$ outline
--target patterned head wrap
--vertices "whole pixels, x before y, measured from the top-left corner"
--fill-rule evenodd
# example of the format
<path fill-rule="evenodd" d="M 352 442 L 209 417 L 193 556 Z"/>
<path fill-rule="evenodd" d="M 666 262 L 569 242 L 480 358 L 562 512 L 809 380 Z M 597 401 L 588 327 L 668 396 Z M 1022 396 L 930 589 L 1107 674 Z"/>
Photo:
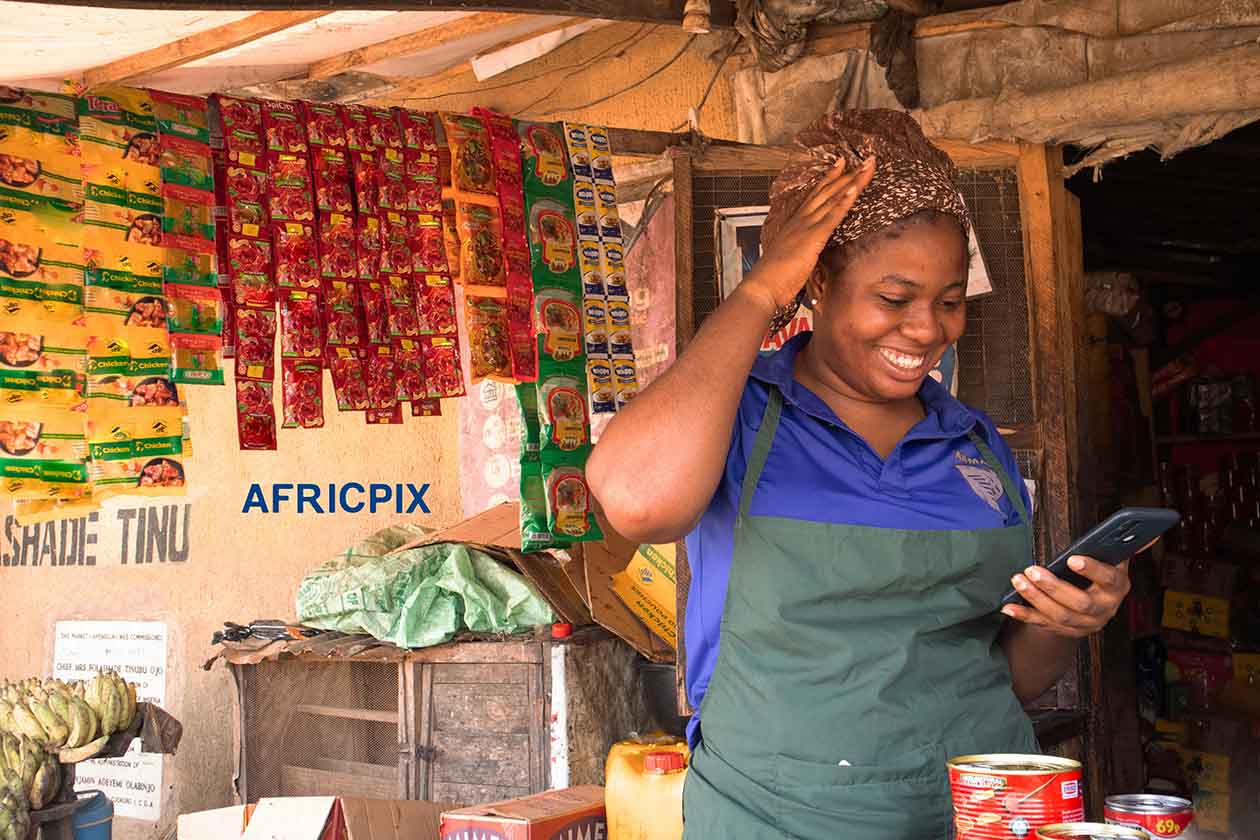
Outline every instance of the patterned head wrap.
<path fill-rule="evenodd" d="M 904 112 L 886 109 L 840 111 L 825 115 L 800 133 L 794 142 L 806 156 L 783 169 L 771 187 L 769 211 L 762 228 L 763 248 L 790 225 L 813 188 L 844 157 L 849 172 L 874 153 L 877 165 L 871 181 L 829 240 L 835 245 L 850 242 L 923 210 L 933 209 L 956 217 L 966 232 L 969 225 L 968 211 L 955 184 L 958 171 L 949 157 L 926 138 L 917 122 Z M 791 303 L 776 312 L 771 324 L 772 334 L 791 321 L 803 298 L 803 289 Z"/>

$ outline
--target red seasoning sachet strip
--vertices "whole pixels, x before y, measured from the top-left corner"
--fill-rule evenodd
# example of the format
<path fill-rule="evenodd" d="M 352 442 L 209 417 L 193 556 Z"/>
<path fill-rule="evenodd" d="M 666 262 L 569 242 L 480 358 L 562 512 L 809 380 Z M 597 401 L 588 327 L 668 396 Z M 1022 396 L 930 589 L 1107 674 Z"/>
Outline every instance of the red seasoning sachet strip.
<path fill-rule="evenodd" d="M 411 279 L 391 274 L 387 279 L 389 333 L 391 338 L 420 336 L 420 329 L 417 314 L 417 309 Z"/>
<path fill-rule="evenodd" d="M 323 284 L 323 306 L 326 347 L 365 347 L 365 327 L 357 282 L 349 280 L 325 280 Z"/>
<path fill-rule="evenodd" d="M 422 400 L 413 400 L 411 404 L 411 413 L 413 417 L 432 417 L 441 416 L 441 404 L 439 399 L 424 399 Z"/>
<path fill-rule="evenodd" d="M 320 359 L 323 349 L 322 324 L 319 295 L 311 291 L 297 290 L 285 290 L 280 301 L 281 354 L 283 358 Z"/>
<path fill-rule="evenodd" d="M 387 282 L 379 280 L 358 283 L 358 289 L 363 311 L 366 342 L 371 345 L 381 345 L 390 343 L 389 310 L 389 292 Z"/>
<path fill-rule="evenodd" d="M 321 428 L 324 424 L 322 390 L 322 368 L 319 360 L 283 359 L 282 364 L 283 428 Z"/>
<path fill-rule="evenodd" d="M 417 338 L 395 338 L 393 346 L 397 380 L 397 398 L 400 402 L 427 399 L 427 388 L 424 376 L 424 360 L 421 340 Z"/>
<path fill-rule="evenodd" d="M 320 276 L 325 279 L 337 279 L 354 280 L 359 273 L 355 225 L 353 217 L 347 214 L 321 212 L 318 225 L 319 233 L 319 242 Z"/>
<path fill-rule="evenodd" d="M 382 247 L 382 235 L 379 217 L 357 215 L 355 221 L 357 238 L 356 245 L 358 267 L 357 278 L 366 281 L 376 279 L 380 271 L 380 259 Z"/>
<path fill-rule="evenodd" d="M 351 165 L 345 149 L 326 146 L 315 147 L 312 159 L 313 179 L 316 210 L 326 212 L 352 213 L 355 208 L 352 189 L 353 179 Z"/>
<path fill-rule="evenodd" d="M 258 101 L 216 95 L 212 97 L 218 106 L 226 162 L 252 168 L 258 165 L 266 149 L 261 106 Z"/>
<path fill-rule="evenodd" d="M 368 123 L 372 144 L 378 149 L 389 149 L 400 150 L 404 148 L 404 138 L 397 113 L 393 110 L 386 108 L 370 108 L 368 110 Z"/>
<path fill-rule="evenodd" d="M 348 348 L 330 348 L 325 360 L 330 369 L 331 377 L 339 411 L 356 411 L 365 410 L 369 403 L 369 396 L 363 361 L 362 352 Z"/>
<path fill-rule="evenodd" d="M 271 241 L 264 239 L 231 236 L 227 238 L 226 246 L 227 260 L 227 275 L 233 290 L 233 301 L 236 306 L 247 307 L 271 307 L 276 303 L 276 290 Z"/>
<path fill-rule="evenodd" d="M 275 255 L 275 274 L 277 286 L 283 288 L 318 289 L 320 284 L 317 243 L 314 228 L 311 223 L 280 222 L 273 224 Z"/>
<path fill-rule="evenodd" d="M 232 235 L 256 238 L 266 236 L 269 222 L 269 177 L 265 171 L 238 165 L 230 165 L 225 168 L 223 188 L 228 229 Z"/>
<path fill-rule="evenodd" d="M 455 292 L 451 277 L 444 275 L 431 273 L 414 277 L 421 334 L 453 336 L 458 333 Z"/>
<path fill-rule="evenodd" d="M 382 248 L 380 272 L 385 275 L 410 275 L 413 270 L 413 258 L 410 245 L 411 237 L 408 227 L 405 213 L 392 211 L 381 214 Z"/>
<path fill-rule="evenodd" d="M 365 353 L 365 372 L 368 388 L 368 408 L 380 410 L 392 410 L 397 403 L 396 388 L 395 362 L 392 347 L 387 345 L 369 348 Z"/>
<path fill-rule="evenodd" d="M 267 152 L 271 155 L 295 155 L 305 159 L 309 150 L 305 123 L 296 103 L 268 100 L 261 102 Z"/>
<path fill-rule="evenodd" d="M 269 211 L 271 219 L 276 222 L 286 221 L 313 222 L 315 218 L 315 208 L 313 188 L 307 159 L 303 156 L 283 154 L 272 159 L 270 164 Z"/>
<path fill-rule="evenodd" d="M 235 330 L 235 377 L 270 381 L 274 380 L 274 350 L 277 322 L 277 316 L 274 308 L 259 308 L 237 307 L 234 314 Z"/>
<path fill-rule="evenodd" d="M 349 152 L 373 151 L 375 147 L 372 140 L 369 109 L 364 106 L 355 104 L 343 105 L 341 113 Z"/>
<path fill-rule="evenodd" d="M 236 391 L 236 404 L 239 448 L 243 450 L 275 450 L 277 446 L 276 426 L 272 392 L 274 387 L 270 381 L 262 381 L 237 379 L 235 383 Z"/>
<path fill-rule="evenodd" d="M 448 262 L 440 212 L 407 213 L 409 235 L 409 244 L 412 254 L 413 267 L 416 272 L 447 272 Z M 433 210 L 438 211 L 439 205 Z"/>
<path fill-rule="evenodd" d="M 387 148 L 379 151 L 377 156 L 378 174 L 378 192 L 377 205 L 379 210 L 406 211 L 409 204 L 409 188 L 402 149 Z"/>
<path fill-rule="evenodd" d="M 463 396 L 465 391 L 460 360 L 458 338 L 434 335 L 424 337 L 422 345 L 425 359 L 425 377 L 429 398 L 446 398 Z"/>
<path fill-rule="evenodd" d="M 317 103 L 305 101 L 301 103 L 305 120 L 309 142 L 312 147 L 324 146 L 343 149 L 347 146 L 346 132 L 340 106 L 334 103 Z"/>

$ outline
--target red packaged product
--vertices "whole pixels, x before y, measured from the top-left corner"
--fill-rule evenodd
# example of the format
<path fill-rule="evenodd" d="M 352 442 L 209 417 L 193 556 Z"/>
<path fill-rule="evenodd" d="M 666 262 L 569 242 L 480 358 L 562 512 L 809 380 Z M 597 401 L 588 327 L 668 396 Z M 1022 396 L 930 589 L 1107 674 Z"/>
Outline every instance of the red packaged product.
<path fill-rule="evenodd" d="M 320 281 L 318 254 L 314 229 L 310 223 L 285 222 L 274 224 L 275 269 L 276 283 L 281 288 L 319 289 Z"/>
<path fill-rule="evenodd" d="M 378 209 L 382 211 L 404 211 L 408 209 L 409 199 L 409 188 L 402 151 L 390 148 L 380 151 L 377 157 L 378 169 Z"/>
<path fill-rule="evenodd" d="M 265 240 L 242 237 L 229 237 L 227 241 L 228 269 L 227 274 L 233 290 L 233 301 L 237 306 L 252 307 L 264 307 L 273 306 L 276 300 L 271 243 Z"/>
<path fill-rule="evenodd" d="M 223 304 L 223 320 L 221 336 L 223 355 L 225 359 L 234 357 L 236 346 L 236 312 L 237 308 L 234 304 L 230 284 L 226 283 L 228 279 L 224 276 L 219 279 L 225 283 L 218 288 Z"/>
<path fill-rule="evenodd" d="M 380 272 L 380 258 L 382 246 L 382 237 L 379 217 L 373 216 L 358 216 L 356 220 L 358 276 L 359 280 L 374 280 Z"/>
<path fill-rule="evenodd" d="M 224 173 L 225 178 L 224 193 L 229 230 L 234 234 L 255 237 L 261 236 L 268 223 L 267 175 L 264 171 L 237 166 L 228 166 Z"/>
<path fill-rule="evenodd" d="M 367 424 L 372 425 L 390 424 L 399 425 L 403 424 L 403 419 L 402 408 L 400 404 L 395 404 L 392 409 L 381 410 L 373 409 L 368 409 L 365 414 L 365 420 Z"/>
<path fill-rule="evenodd" d="M 313 292 L 286 289 L 280 300 L 281 356 L 286 358 L 320 359 L 323 349 L 322 327 L 319 295 Z"/>
<path fill-rule="evenodd" d="M 351 216 L 339 213 L 321 213 L 319 223 L 319 245 L 320 273 L 323 278 L 344 279 L 353 279 L 358 276 L 359 270 L 357 255 L 355 226 Z"/>
<path fill-rule="evenodd" d="M 280 101 L 266 100 L 261 103 L 267 151 L 275 155 L 283 154 L 304 156 L 308 153 L 307 130 L 296 103 Z"/>
<path fill-rule="evenodd" d="M 335 104 L 305 101 L 301 103 L 305 116 L 309 142 L 311 146 L 327 146 L 344 148 L 347 144 L 345 127 L 340 107 Z"/>
<path fill-rule="evenodd" d="M 459 344 L 456 338 L 443 336 L 425 336 L 422 341 L 425 363 L 425 376 L 429 398 L 442 398 L 464 396 L 465 390 L 460 362 Z"/>
<path fill-rule="evenodd" d="M 325 146 L 316 149 L 312 162 L 314 178 L 315 202 L 317 210 L 350 213 L 354 211 L 354 201 L 351 187 L 353 178 L 349 161 L 344 150 Z"/>
<path fill-rule="evenodd" d="M 388 278 L 388 290 L 389 294 L 388 311 L 389 334 L 391 338 L 402 336 L 415 337 L 421 333 L 410 279 L 391 274 Z"/>
<path fill-rule="evenodd" d="M 488 129 L 480 118 L 469 115 L 445 113 L 441 115 L 452 160 L 451 171 L 452 184 L 458 192 L 495 195 L 494 180 Z"/>
<path fill-rule="evenodd" d="M 239 448 L 243 450 L 273 450 L 277 449 L 276 438 L 276 427 L 272 395 L 273 387 L 272 382 L 240 379 L 235 380 Z"/>
<path fill-rule="evenodd" d="M 526 275 L 524 284 L 509 274 L 509 280 L 506 299 L 509 343 L 509 350 L 512 362 L 512 371 L 514 378 L 521 382 L 537 381 L 538 371 L 537 344 L 532 315 L 534 306 L 533 291 Z"/>
<path fill-rule="evenodd" d="M 365 372 L 368 388 L 368 409 L 390 410 L 397 404 L 396 389 L 395 363 L 392 346 L 375 346 L 366 351 Z"/>
<path fill-rule="evenodd" d="M 339 411 L 365 410 L 368 406 L 369 398 L 366 378 L 364 372 L 361 352 L 347 348 L 330 348 L 331 351 L 326 360 L 329 367 Z"/>
<path fill-rule="evenodd" d="M 435 163 L 429 164 L 426 153 L 409 150 L 404 150 L 404 166 L 407 194 L 407 209 L 413 211 L 436 212 L 442 201 L 440 180 Z"/>
<path fill-rule="evenodd" d="M 438 149 L 437 136 L 437 119 L 435 114 L 431 112 L 420 112 L 398 109 L 398 117 L 402 127 L 404 146 L 408 149 L 424 151 L 434 156 L 435 163 Z"/>
<path fill-rule="evenodd" d="M 404 214 L 391 211 L 383 215 L 381 223 L 382 233 L 382 250 L 380 271 L 384 274 L 409 275 L 413 269 L 413 259 L 410 244 L 411 238 Z"/>
<path fill-rule="evenodd" d="M 326 280 L 323 285 L 324 300 L 325 342 L 326 346 L 338 346 L 359 347 L 364 344 L 363 337 L 364 326 L 358 286 L 354 281 L 342 280 Z"/>
<path fill-rule="evenodd" d="M 520 193 L 522 182 L 522 167 L 519 150 L 520 139 L 510 117 L 487 109 L 475 108 L 472 114 L 482 118 L 489 130 L 490 135 L 491 153 L 499 195 L 503 195 L 505 188 L 515 188 L 515 192 Z"/>
<path fill-rule="evenodd" d="M 270 164 L 269 211 L 273 221 L 313 221 L 315 217 L 315 205 L 309 168 L 306 159 L 288 155 L 281 155 Z"/>
<path fill-rule="evenodd" d="M 441 215 L 422 212 L 408 215 L 409 242 L 412 253 L 413 269 L 418 272 L 446 272 L 448 265 L 448 256 L 446 252 Z"/>
<path fill-rule="evenodd" d="M 423 352 L 420 339 L 402 337 L 394 339 L 393 345 L 397 379 L 397 399 L 401 402 L 427 398 L 427 388 L 424 377 L 424 365 Z"/>
<path fill-rule="evenodd" d="M 397 115 L 394 111 L 387 108 L 368 108 L 368 122 L 372 143 L 378 148 L 403 149 L 404 139 Z"/>
<path fill-rule="evenodd" d="M 371 133 L 369 109 L 361 105 L 352 104 L 343 106 L 342 115 L 348 151 L 370 151 L 374 149 Z"/>
<path fill-rule="evenodd" d="M 377 202 L 379 175 L 379 169 L 374 151 L 358 151 L 351 154 L 351 161 L 357 212 L 361 215 L 376 215 L 378 211 Z"/>
<path fill-rule="evenodd" d="M 431 273 L 416 278 L 416 289 L 417 307 L 422 335 L 455 335 L 458 329 L 455 294 L 453 284 L 450 277 L 440 274 Z"/>
<path fill-rule="evenodd" d="M 388 344 L 390 339 L 388 293 L 385 283 L 380 281 L 370 281 L 358 283 L 365 325 L 365 337 L 368 343 L 373 345 Z"/>
<path fill-rule="evenodd" d="M 465 319 L 468 337 L 470 360 L 470 382 L 476 383 L 486 378 L 513 383 L 511 356 L 509 346 L 507 311 L 504 301 L 499 298 L 468 295 L 465 300 Z"/>
<path fill-rule="evenodd" d="M 261 105 L 256 101 L 216 95 L 212 97 L 218 106 L 226 161 L 249 167 L 255 166 L 265 150 Z"/>
<path fill-rule="evenodd" d="M 441 405 L 439 400 L 426 398 L 422 400 L 413 400 L 411 404 L 411 413 L 413 417 L 426 417 L 441 416 Z"/>
<path fill-rule="evenodd" d="M 297 359 L 283 359 L 282 364 L 283 428 L 319 428 L 324 426 L 322 392 L 322 368 L 319 361 L 308 361 Z"/>
<path fill-rule="evenodd" d="M 460 233 L 462 254 L 457 257 L 461 260 L 460 275 L 465 286 L 490 286 L 503 287 L 506 283 L 506 271 L 499 213 L 496 208 L 475 204 L 457 204 L 456 210 Z"/>
<path fill-rule="evenodd" d="M 461 242 L 456 215 L 455 203 L 453 199 L 442 199 L 442 223 L 445 253 L 449 255 L 447 260 L 448 272 L 455 280 L 460 278 L 460 266 Z"/>
<path fill-rule="evenodd" d="M 235 309 L 235 377 L 270 381 L 274 379 L 274 347 L 277 317 L 274 308 L 260 308 L 240 307 Z"/>

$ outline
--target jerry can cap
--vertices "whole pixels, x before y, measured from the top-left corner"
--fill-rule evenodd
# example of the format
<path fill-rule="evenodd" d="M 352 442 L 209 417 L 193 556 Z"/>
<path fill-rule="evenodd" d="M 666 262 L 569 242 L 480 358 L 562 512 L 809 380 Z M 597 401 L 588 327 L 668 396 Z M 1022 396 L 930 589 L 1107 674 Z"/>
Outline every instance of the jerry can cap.
<path fill-rule="evenodd" d="M 644 768 L 647 773 L 660 774 L 666 774 L 680 771 L 685 769 L 685 759 L 681 753 L 674 751 L 660 751 L 647 754 L 644 759 Z"/>

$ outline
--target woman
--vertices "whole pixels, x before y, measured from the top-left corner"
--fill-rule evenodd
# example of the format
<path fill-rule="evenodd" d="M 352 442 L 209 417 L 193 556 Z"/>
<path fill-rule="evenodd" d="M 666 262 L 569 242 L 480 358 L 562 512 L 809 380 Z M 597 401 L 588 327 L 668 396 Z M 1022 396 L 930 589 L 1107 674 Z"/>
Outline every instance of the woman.
<path fill-rule="evenodd" d="M 1030 504 L 1012 454 L 988 418 L 958 402 L 927 374 L 964 331 L 968 217 L 948 160 L 902 112 L 868 111 L 828 115 L 797 139 L 811 157 L 776 180 L 763 233 L 764 255 L 748 277 L 705 323 L 680 359 L 611 422 L 588 462 L 588 479 L 612 526 L 633 541 L 667 542 L 686 535 L 692 576 L 686 627 L 688 694 L 697 712 L 688 734 L 694 751 L 684 801 L 688 838 L 836 837 L 887 840 L 952 836 L 945 763 L 950 756 L 988 752 L 1037 752 L 1038 746 L 1021 704 L 1049 688 L 1070 662 L 1077 640 L 1102 628 L 1128 591 L 1127 564 L 1114 568 L 1085 557 L 1072 563 L 1093 585 L 1082 592 L 1030 565 Z M 815 327 L 767 358 L 757 358 L 768 324 L 781 324 L 794 313 L 798 293 L 813 310 Z M 1030 606 L 996 608 L 1012 583 Z"/>

